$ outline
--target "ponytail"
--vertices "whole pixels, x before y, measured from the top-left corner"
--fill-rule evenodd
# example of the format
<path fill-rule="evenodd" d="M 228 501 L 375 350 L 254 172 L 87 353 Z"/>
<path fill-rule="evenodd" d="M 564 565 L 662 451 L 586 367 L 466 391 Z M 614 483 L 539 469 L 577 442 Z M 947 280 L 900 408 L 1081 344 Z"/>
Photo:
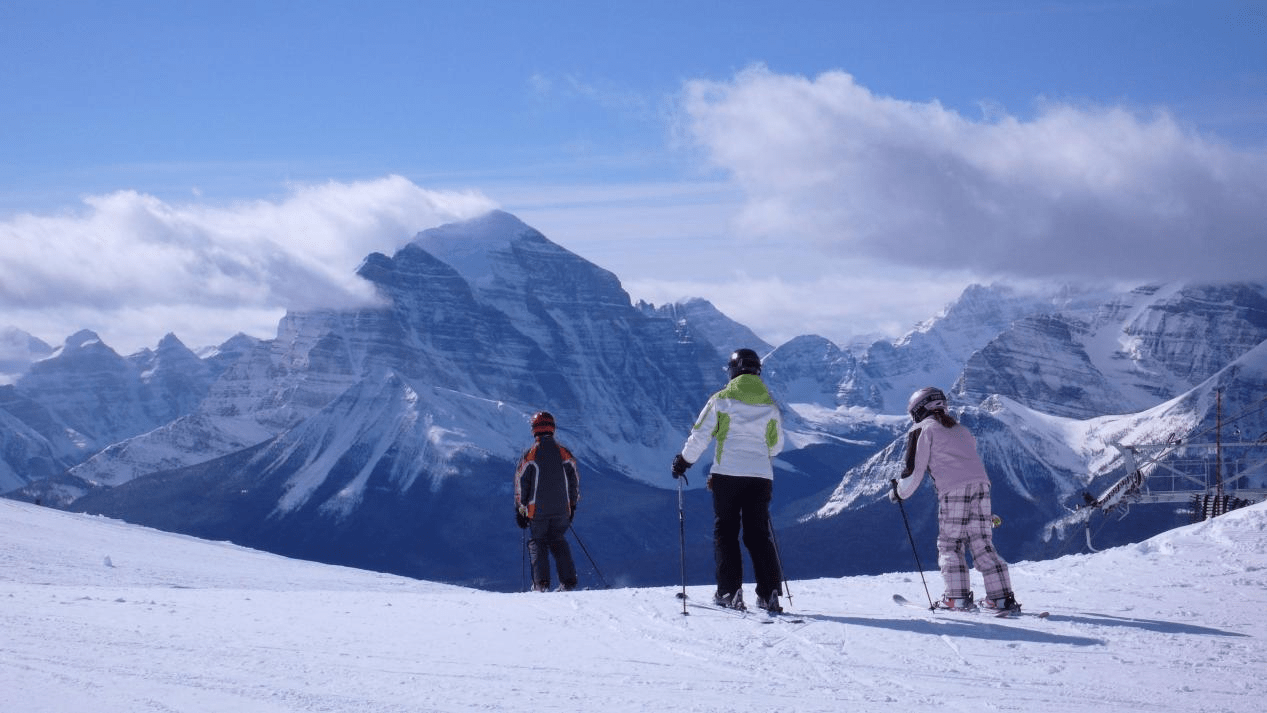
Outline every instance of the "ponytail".
<path fill-rule="evenodd" d="M 957 425 L 957 421 L 942 408 L 938 408 L 929 413 L 945 428 L 952 428 Z"/>

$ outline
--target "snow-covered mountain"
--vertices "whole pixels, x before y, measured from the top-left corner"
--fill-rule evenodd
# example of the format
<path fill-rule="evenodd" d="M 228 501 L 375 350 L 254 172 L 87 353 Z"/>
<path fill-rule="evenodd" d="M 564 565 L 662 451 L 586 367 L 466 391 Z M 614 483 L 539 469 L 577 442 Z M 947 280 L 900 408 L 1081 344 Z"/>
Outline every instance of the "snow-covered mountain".
<path fill-rule="evenodd" d="M 873 344 L 858 357 L 858 367 L 839 385 L 839 402 L 844 405 L 866 406 L 883 413 L 904 413 L 909 394 L 928 385 L 941 385 L 945 389 L 956 380 L 970 357 L 1022 318 L 1054 312 L 1059 306 L 1094 298 L 1082 295 L 1075 300 L 1066 290 L 1053 295 L 1031 295 L 1005 285 L 971 285 L 940 315 L 924 323 L 896 342 L 881 341 Z"/>
<path fill-rule="evenodd" d="M 647 315 L 671 319 L 681 327 L 680 337 L 688 340 L 694 335 L 729 352 L 739 348 L 749 348 L 761 355 L 767 354 L 775 348 L 758 337 L 753 331 L 724 314 L 708 301 L 701 298 L 690 298 L 680 302 L 658 306 L 640 300 L 636 306 Z"/>
<path fill-rule="evenodd" d="M 167 335 L 154 351 L 146 350 L 125 358 L 103 343 L 95 332 L 84 330 L 73 335 L 48 358 L 34 363 L 17 384 L 20 391 L 39 395 L 41 403 L 72 430 L 86 452 L 92 452 L 119 440 L 168 422 L 192 409 L 200 400 L 212 381 L 212 369 L 172 335 Z"/>
<path fill-rule="evenodd" d="M 154 453 L 149 472 L 197 463 L 241 448 L 240 433 L 265 439 L 294 427 L 364 378 L 375 378 L 386 368 L 409 380 L 504 403 L 527 418 L 534 410 L 550 409 L 563 427 L 575 433 L 578 449 L 642 479 L 663 473 L 663 444 L 669 432 L 679 438 L 721 372 L 715 347 L 704 341 L 681 340 L 675 322 L 636 310 L 614 276 L 552 243 L 511 215 L 497 212 L 476 221 L 425 231 L 393 257 L 377 254 L 367 257 L 358 274 L 375 284 L 383 298 L 383 307 L 346 312 L 291 313 L 281 322 L 277 339 L 257 343 L 219 376 L 191 416 L 155 431 L 137 428 L 116 458 L 100 459 L 74 471 L 84 480 L 116 486 L 146 471 L 145 454 Z M 468 279 L 422 246 L 444 254 L 465 270 L 488 269 Z M 202 439 L 208 447 L 192 451 L 175 444 Z M 514 449 L 504 446 L 497 455 L 510 460 Z M 172 459 L 179 451 L 189 456 L 182 464 Z M 31 384 L 31 390 L 43 393 L 42 384 Z M 604 445 L 590 452 L 591 441 Z"/>
<path fill-rule="evenodd" d="M 1069 310 L 1021 319 L 969 357 L 954 390 L 971 403 L 1000 393 L 1047 413 L 1080 417 L 1138 412 L 1187 391 L 1267 339 L 1267 298 L 1261 285 L 1178 285 L 1143 287 L 1092 309 Z"/>
<path fill-rule="evenodd" d="M 732 348 L 749 345 L 765 354 L 765 378 L 784 407 L 790 448 L 779 458 L 774 512 L 781 539 L 797 546 L 786 557 L 789 570 L 825 574 L 880 571 L 901 557 L 906 532 L 880 492 L 900 454 L 906 397 L 930 383 L 947 388 L 981 443 L 1008 527 L 999 537 L 1005 556 L 1046 557 L 1072 550 L 1068 510 L 1124 474 L 1117 443 L 1152 437 L 1184 437 L 1214 422 L 1212 394 L 1221 393 L 1229 415 L 1261 398 L 1262 343 L 1267 334 L 1262 285 L 1172 285 L 1143 288 L 1127 294 L 1023 292 L 1003 285 L 971 287 L 942 313 L 899 340 L 853 350 L 809 334 L 773 348 L 701 299 L 662 307 L 632 302 L 615 275 L 566 250 L 508 213 L 497 211 L 476 219 L 423 231 L 393 255 L 369 254 L 357 272 L 378 290 L 380 304 L 355 310 L 291 312 L 268 341 L 240 336 L 198 357 L 170 334 L 156 349 L 121 358 L 90 332 L 80 332 L 0 392 L 0 483 L 21 496 L 303 557 L 495 588 L 512 588 L 520 550 L 488 548 L 487 539 L 507 536 L 510 469 L 530 438 L 526 421 L 535 410 L 551 410 L 587 475 L 580 527 L 595 528 L 620 579 L 645 583 L 672 580 L 676 499 L 666 470 L 704 399 L 724 382 L 723 365 Z M 701 463 L 694 470 L 684 506 L 691 518 L 711 519 Z M 1178 523 L 1174 515 L 1106 535 L 1111 542 L 1138 539 Z M 688 541 L 688 560 L 708 560 L 710 540 Z M 931 514 L 912 508 L 917 534 L 929 532 Z"/>
<path fill-rule="evenodd" d="M 1261 709 L 1267 686 L 1260 672 L 1267 666 L 1267 505 L 1255 506 L 1104 553 L 1013 564 L 1012 580 L 1027 611 L 1049 610 L 1050 617 L 997 620 L 984 615 L 937 613 L 893 605 L 894 592 L 925 602 L 921 576 L 935 586 L 936 570 L 841 578 L 793 578 L 789 605 L 803 623 L 774 622 L 695 607 L 711 595 L 708 585 L 688 586 L 687 617 L 675 586 L 561 593 L 495 593 L 310 562 L 0 499 L 0 618 L 5 654 L 0 660 L 0 709 L 30 713 L 94 711 L 140 713 L 247 711 L 453 711 L 510 709 L 647 713 L 675 710 L 875 711 L 1020 710 L 1035 713 L 1114 710 L 1251 713 Z M 710 529 L 707 521 L 690 523 L 692 535 Z"/>
<path fill-rule="evenodd" d="M 0 387 L 0 455 L 0 491 L 7 492 L 19 489 L 33 480 L 53 477 L 64 471 L 69 464 L 58 456 L 50 442 L 46 438 L 8 410 L 9 407 L 28 405 L 9 400 L 14 395 L 10 387 Z"/>
<path fill-rule="evenodd" d="M 670 508 L 667 491 L 637 485 L 637 480 L 669 482 L 667 464 L 707 394 L 723 382 L 724 356 L 704 340 L 682 339 L 682 324 L 637 310 L 612 275 L 564 250 L 508 214 L 496 213 L 466 225 L 425 231 L 394 256 L 370 255 L 358 272 L 378 288 L 383 306 L 348 312 L 291 313 L 281 322 L 278 338 L 257 344 L 220 375 L 194 413 L 123 442 L 71 471 L 82 483 L 114 486 L 110 490 L 81 498 L 73 507 L 109 510 L 142 521 L 322 559 L 347 550 L 357 564 L 408 571 L 484 578 L 487 562 L 458 563 L 460 556 L 482 546 L 479 537 L 456 546 L 442 535 L 461 511 L 484 533 L 504 527 L 513 520 L 488 502 L 507 497 L 514 460 L 532 438 L 526 424 L 534 410 L 549 409 L 560 423 L 560 434 L 588 472 L 586 513 L 592 523 L 610 517 L 627 543 L 620 556 L 636 556 L 669 535 L 638 535 L 645 502 Z M 416 550 L 429 541 L 440 543 L 429 563 L 408 564 L 432 551 L 368 553 L 361 544 L 376 537 Z M 212 483 L 233 486 L 234 497 L 221 500 L 202 497 Z M 404 524 L 426 512 L 438 515 L 419 524 Z M 424 248 L 448 256 L 468 277 Z M 256 513 L 265 521 L 252 524 L 244 512 Z M 132 484 L 139 474 L 163 473 Z"/>
<path fill-rule="evenodd" d="M 843 400 L 840 393 L 842 385 L 856 373 L 859 367 L 857 358 L 830 341 L 817 335 L 806 335 L 792 339 L 763 358 L 762 377 L 783 402 L 835 405 Z"/>
<path fill-rule="evenodd" d="M 1195 458 L 1213 458 L 1213 451 L 1197 445 L 1250 441 L 1247 447 L 1227 451 L 1226 481 L 1242 475 L 1241 488 L 1267 489 L 1267 346 L 1264 342 L 1184 394 L 1140 412 L 1083 419 L 1047 414 L 999 394 L 959 411 L 960 420 L 974 432 L 994 486 L 994 509 L 1006 523 L 996 536 L 996 545 L 1006 557 L 1040 559 L 1081 550 L 1086 532 L 1094 526 L 1097 546 L 1121 544 L 1186 523 L 1192 516 L 1183 505 L 1148 505 L 1130 519 L 1081 508 L 1088 495 L 1095 496 L 1129 473 L 1119 446 L 1187 443 Z M 806 520 L 816 539 L 848 539 L 860 526 L 898 537 L 901 520 L 887 500 L 887 481 L 902 474 L 905 438 L 900 436 L 862 463 L 848 470 L 827 501 Z M 936 533 L 935 502 L 929 485 L 923 497 L 905 505 L 925 557 L 936 559 L 931 545 Z M 868 565 L 844 571 L 865 571 L 878 560 L 899 556 L 905 541 L 880 537 L 881 543 L 853 561 Z M 1156 473 L 1159 491 L 1176 487 L 1200 493 L 1199 484 L 1151 467 L 1145 474 Z M 1209 466 L 1205 459 L 1187 470 L 1199 477 Z M 1142 448 L 1141 453 L 1160 453 L 1164 448 Z M 1234 418 L 1219 435 L 1219 422 Z"/>
<path fill-rule="evenodd" d="M 117 513 L 131 521 L 217 540 L 232 540 L 293 556 L 509 591 L 520 587 L 523 552 L 510 505 L 514 457 L 531 442 L 523 412 L 502 402 L 467 395 L 387 371 L 362 380 L 312 416 L 262 444 L 202 464 L 140 478 L 120 486 L 92 491 L 69 506 L 76 510 Z M 669 527 L 648 531 L 646 525 L 674 510 L 674 494 L 630 479 L 599 460 L 582 458 L 582 502 L 576 528 L 600 534 L 613 574 L 626 584 L 662 581 L 676 571 L 677 559 L 662 556 L 676 546 L 677 532 Z M 705 498 L 696 493 L 690 506 L 691 519 L 704 519 Z M 570 447 L 577 445 L 576 434 L 561 425 L 558 439 Z M 703 561 L 702 544 L 694 544 L 693 560 Z"/>
<path fill-rule="evenodd" d="M 0 327 L 0 386 L 12 383 L 30 368 L 31 364 L 52 354 L 53 347 L 25 331 L 14 327 Z"/>
<path fill-rule="evenodd" d="M 219 439 L 202 437 L 175 439 L 133 461 L 128 439 L 158 429 L 170 430 L 193 414 L 220 374 L 250 339 L 244 336 L 228 341 L 221 350 L 205 358 L 195 355 L 172 333 L 164 337 L 154 350 L 147 349 L 123 358 L 90 330 L 84 330 L 69 337 L 62 346 L 43 359 L 32 363 L 14 385 L 0 387 L 0 408 L 38 435 L 40 458 L 28 461 L 22 453 L 5 448 L 2 459 L 16 481 L 10 489 L 37 484 L 30 495 L 51 503 L 65 503 L 89 490 L 92 484 L 115 485 L 164 465 L 183 464 L 195 453 L 214 448 Z M 87 459 L 92 463 L 81 476 L 73 472 Z M 0 430 L 0 441 L 9 440 L 16 431 Z"/>

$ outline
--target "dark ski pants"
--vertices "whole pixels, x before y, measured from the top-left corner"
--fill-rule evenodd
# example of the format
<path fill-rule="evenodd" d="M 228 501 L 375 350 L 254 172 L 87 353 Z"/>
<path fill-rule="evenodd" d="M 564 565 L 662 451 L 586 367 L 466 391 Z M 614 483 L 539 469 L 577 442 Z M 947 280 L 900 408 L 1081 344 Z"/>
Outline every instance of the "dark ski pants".
<path fill-rule="evenodd" d="M 531 521 L 529 533 L 529 550 L 531 558 L 534 584 L 548 589 L 551 582 L 549 556 L 553 555 L 560 583 L 569 587 L 575 586 L 577 582 L 577 575 L 569 544 L 565 538 L 570 522 L 568 515 L 548 516 L 538 516 Z"/>
<path fill-rule="evenodd" d="M 756 595 L 766 599 L 772 594 L 781 594 L 781 575 L 776 551 L 770 530 L 769 506 L 772 495 L 772 480 L 759 477 L 748 477 L 713 474 L 709 480 L 715 513 L 714 542 L 717 587 L 719 593 L 728 594 L 741 590 L 743 577 L 742 554 L 740 548 L 740 533 L 742 528 L 743 543 L 752 561 L 756 579 Z"/>

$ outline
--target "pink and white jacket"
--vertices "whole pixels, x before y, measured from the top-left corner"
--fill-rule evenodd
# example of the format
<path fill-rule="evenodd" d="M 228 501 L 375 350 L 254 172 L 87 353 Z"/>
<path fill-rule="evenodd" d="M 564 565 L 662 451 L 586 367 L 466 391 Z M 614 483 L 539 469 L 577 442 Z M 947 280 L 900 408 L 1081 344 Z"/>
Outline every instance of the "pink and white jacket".
<path fill-rule="evenodd" d="M 908 451 L 907 470 L 898 481 L 898 496 L 905 500 L 914 494 L 922 482 L 925 471 L 930 472 L 939 495 L 947 493 L 972 483 L 990 483 L 989 478 L 977 451 L 975 438 L 969 430 L 961 424 L 946 429 L 936 418 L 929 417 L 923 420 L 908 436 L 916 440 L 913 459 Z"/>

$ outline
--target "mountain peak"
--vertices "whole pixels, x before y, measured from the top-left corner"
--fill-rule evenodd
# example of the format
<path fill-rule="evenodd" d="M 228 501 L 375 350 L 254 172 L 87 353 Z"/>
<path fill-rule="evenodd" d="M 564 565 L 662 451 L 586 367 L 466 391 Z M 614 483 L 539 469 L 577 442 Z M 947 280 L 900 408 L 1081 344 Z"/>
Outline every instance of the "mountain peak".
<path fill-rule="evenodd" d="M 85 348 L 94 344 L 100 344 L 102 341 L 98 334 L 92 330 L 84 329 L 71 335 L 64 341 L 64 350 L 76 350 Z"/>
<path fill-rule="evenodd" d="M 507 236 L 522 237 L 543 237 L 538 231 L 525 223 L 516 216 L 508 212 L 500 210 L 494 210 L 487 213 L 465 221 L 447 224 L 461 229 L 459 230 L 472 239 L 479 240 L 487 239 L 504 240 Z"/>
<path fill-rule="evenodd" d="M 32 363 L 49 356 L 53 351 L 52 347 L 38 338 L 16 327 L 0 328 L 0 385 L 11 383 L 27 370 Z"/>
<path fill-rule="evenodd" d="M 531 243 L 554 246 L 545 236 L 513 215 L 504 211 L 496 210 L 472 219 L 443 225 L 420 232 L 412 242 L 452 267 L 468 281 L 476 283 L 494 274 L 497 256 L 510 253 L 517 244 Z"/>
<path fill-rule="evenodd" d="M 173 351 L 182 352 L 189 351 L 186 345 L 172 332 L 168 332 L 158 343 L 157 351 L 161 352 L 168 351 Z"/>

